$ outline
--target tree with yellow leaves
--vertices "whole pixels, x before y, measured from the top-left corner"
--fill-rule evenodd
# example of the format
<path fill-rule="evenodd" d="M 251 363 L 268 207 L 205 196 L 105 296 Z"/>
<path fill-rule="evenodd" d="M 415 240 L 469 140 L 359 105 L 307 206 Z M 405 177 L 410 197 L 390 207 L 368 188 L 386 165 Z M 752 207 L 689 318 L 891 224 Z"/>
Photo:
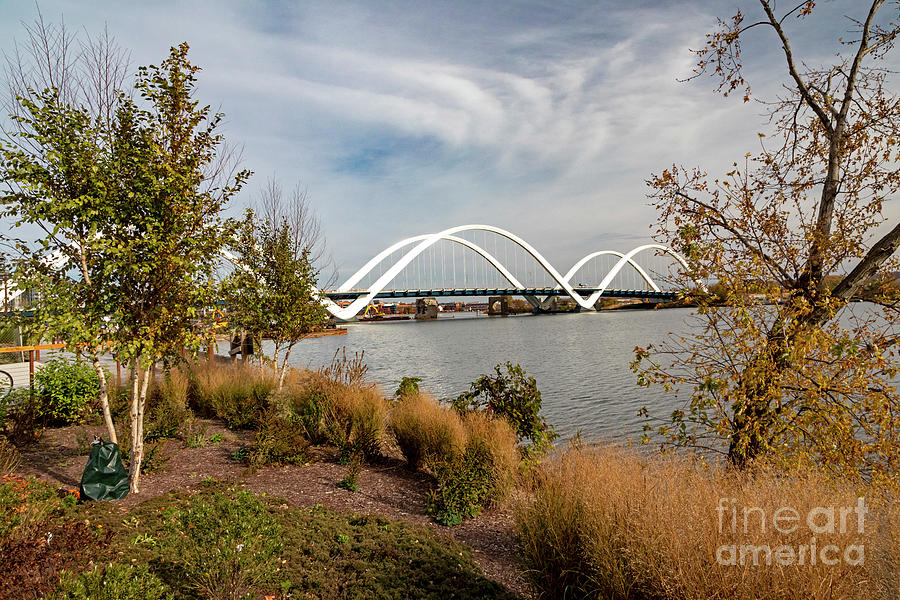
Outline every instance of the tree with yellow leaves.
<path fill-rule="evenodd" d="M 895 252 L 900 244 L 900 222 L 887 222 L 883 204 L 896 195 L 900 182 L 900 100 L 890 87 L 895 80 L 887 62 L 900 28 L 896 3 L 889 12 L 882 0 L 847 7 L 865 11 L 855 19 L 834 64 L 812 67 L 795 55 L 788 34 L 794 24 L 816 16 L 815 1 L 806 0 L 779 14 L 773 1 L 759 0 L 759 18 L 750 23 L 741 12 L 708 35 L 693 76 L 713 75 L 723 95 L 742 94 L 746 103 L 752 96 L 742 71 L 741 41 L 752 35 L 771 35 L 780 46 L 787 74 L 781 97 L 763 101 L 772 131 L 760 135 L 761 151 L 744 156 L 723 176 L 711 177 L 701 170 L 674 165 L 648 180 L 659 215 L 658 237 L 687 256 L 691 268 L 685 277 L 718 281 L 726 301 L 716 303 L 701 294 L 693 336 L 638 350 L 633 366 L 641 384 L 659 383 L 671 389 L 691 390 L 687 405 L 655 430 L 672 442 L 721 450 L 737 468 L 763 455 L 813 460 L 835 472 L 897 482 L 900 465 L 900 398 L 891 380 L 897 373 L 897 318 L 900 299 L 892 283 L 898 269 Z M 865 288 L 870 302 L 851 305 Z"/>

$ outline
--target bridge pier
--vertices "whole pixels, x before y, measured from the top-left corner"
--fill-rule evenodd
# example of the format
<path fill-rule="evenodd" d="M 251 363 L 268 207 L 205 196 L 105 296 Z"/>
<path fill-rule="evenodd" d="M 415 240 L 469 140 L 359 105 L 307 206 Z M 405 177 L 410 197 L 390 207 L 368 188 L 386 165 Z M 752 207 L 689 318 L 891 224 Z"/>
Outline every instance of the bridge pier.
<path fill-rule="evenodd" d="M 539 300 L 536 296 L 525 297 L 533 307 L 533 314 L 548 314 L 556 311 L 558 302 L 556 296 L 546 296 L 543 300 Z"/>
<path fill-rule="evenodd" d="M 522 297 L 533 307 L 535 311 L 541 310 L 542 301 L 535 295 L 530 295 L 527 294 Z"/>
<path fill-rule="evenodd" d="M 509 296 L 490 296 L 488 302 L 488 316 L 509 316 Z"/>
<path fill-rule="evenodd" d="M 573 312 L 568 309 L 560 309 L 560 297 L 556 296 L 548 296 L 541 300 L 532 295 L 533 296 L 525 296 L 526 300 L 533 306 L 533 314 L 550 314 L 560 312 Z M 580 312 L 581 307 L 576 304 L 574 312 Z"/>

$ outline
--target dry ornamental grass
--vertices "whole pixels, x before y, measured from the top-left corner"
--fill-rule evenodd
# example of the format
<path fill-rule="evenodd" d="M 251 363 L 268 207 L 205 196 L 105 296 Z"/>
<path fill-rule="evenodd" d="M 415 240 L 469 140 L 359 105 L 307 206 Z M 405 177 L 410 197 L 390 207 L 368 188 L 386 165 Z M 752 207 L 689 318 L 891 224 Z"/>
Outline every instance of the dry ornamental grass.
<path fill-rule="evenodd" d="M 542 467 L 517 500 L 516 518 L 527 567 L 541 597 L 597 597 L 623 599 L 666 598 L 699 599 L 897 599 L 900 588 L 900 516 L 894 503 L 874 489 L 860 490 L 828 480 L 811 470 L 736 473 L 697 464 L 683 458 L 664 456 L 649 460 L 622 449 L 573 447 Z"/>

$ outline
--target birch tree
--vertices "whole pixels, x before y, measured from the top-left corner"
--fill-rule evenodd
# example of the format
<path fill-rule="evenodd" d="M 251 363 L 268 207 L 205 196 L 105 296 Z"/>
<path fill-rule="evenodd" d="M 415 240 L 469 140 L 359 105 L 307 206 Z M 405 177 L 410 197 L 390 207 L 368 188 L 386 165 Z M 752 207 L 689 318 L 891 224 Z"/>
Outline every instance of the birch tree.
<path fill-rule="evenodd" d="M 35 287 L 41 295 L 35 318 L 45 332 L 63 337 L 72 349 L 90 352 L 102 383 L 101 401 L 111 440 L 118 440 L 106 403 L 106 382 L 98 361 L 100 352 L 112 352 L 131 367 L 129 472 L 131 492 L 138 492 L 143 451 L 144 410 L 154 364 L 180 359 L 182 350 L 208 343 L 209 331 L 201 322 L 201 312 L 214 301 L 213 272 L 220 252 L 237 225 L 221 213 L 249 176 L 249 171 L 238 171 L 236 157 L 216 131 L 222 117 L 194 99 L 198 68 L 189 61 L 187 43 L 172 48 L 169 57 L 158 66 L 140 67 L 131 90 L 117 90 L 113 107 L 93 99 L 101 109 L 55 86 L 16 96 L 20 108 L 11 116 L 16 127 L 8 134 L 0 150 L 4 213 L 19 224 L 36 223 L 46 235 L 33 244 L 19 242 L 17 285 Z"/>
<path fill-rule="evenodd" d="M 110 169 L 104 149 L 109 139 L 117 98 L 126 82 L 129 56 L 108 33 L 81 40 L 62 25 L 49 24 L 40 17 L 25 28 L 25 39 L 4 57 L 7 92 L 0 103 L 9 117 L 3 126 L 0 141 L 0 217 L 8 218 L 15 226 L 34 225 L 45 235 L 35 243 L 6 239 L 15 249 L 18 289 L 32 289 L 42 297 L 34 318 L 41 336 L 65 338 L 70 350 L 89 356 L 100 382 L 99 401 L 110 441 L 118 441 L 108 402 L 108 383 L 99 356 L 108 348 L 110 331 L 104 318 L 113 310 L 106 290 L 107 272 L 104 254 L 108 241 L 103 238 L 113 202 L 109 192 Z"/>
<path fill-rule="evenodd" d="M 316 266 L 323 256 L 319 224 L 309 204 L 307 195 L 297 187 L 286 197 L 277 181 L 270 180 L 262 195 L 259 213 L 248 209 L 232 248 L 240 255 L 241 263 L 223 283 L 223 293 L 229 313 L 229 323 L 234 327 L 248 332 L 261 352 L 263 337 L 273 340 L 273 355 L 261 359 L 270 361 L 278 389 L 282 389 L 293 348 L 305 336 L 323 326 L 326 314 L 316 287 L 320 271 Z"/>
<path fill-rule="evenodd" d="M 201 105 L 194 95 L 199 68 L 189 61 L 187 43 L 172 48 L 169 57 L 158 66 L 140 67 L 134 88 L 140 100 L 120 96 L 112 154 L 116 159 L 120 202 L 115 218 L 115 249 L 109 252 L 113 277 L 110 293 L 117 303 L 115 343 L 120 356 L 131 364 L 130 424 L 131 428 L 130 478 L 132 491 L 139 491 L 140 468 L 143 457 L 143 425 L 147 394 L 154 365 L 161 361 L 176 361 L 185 347 L 195 352 L 201 344 L 210 343 L 208 328 L 202 325 L 202 311 L 214 303 L 217 291 L 212 282 L 221 251 L 234 234 L 236 223 L 223 215 L 222 210 L 248 179 L 250 171 L 238 171 L 221 135 L 216 132 L 222 116 Z"/>

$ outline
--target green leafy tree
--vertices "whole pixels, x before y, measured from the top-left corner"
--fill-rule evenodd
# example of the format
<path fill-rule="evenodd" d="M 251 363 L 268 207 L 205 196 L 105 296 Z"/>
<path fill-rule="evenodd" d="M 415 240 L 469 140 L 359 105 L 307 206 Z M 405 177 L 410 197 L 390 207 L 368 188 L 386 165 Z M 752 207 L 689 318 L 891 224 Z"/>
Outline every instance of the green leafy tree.
<path fill-rule="evenodd" d="M 189 62 L 187 43 L 172 48 L 169 57 L 158 66 L 141 67 L 134 87 L 146 109 L 125 95 L 121 95 L 113 147 L 119 189 L 114 231 L 115 247 L 109 252 L 113 276 L 109 293 L 116 299 L 115 347 L 119 356 L 131 365 L 130 421 L 132 442 L 130 472 L 132 491 L 137 491 L 143 450 L 143 424 L 147 393 L 154 364 L 178 360 L 184 347 L 196 351 L 202 343 L 210 343 L 211 333 L 202 321 L 202 310 L 214 303 L 216 291 L 212 283 L 218 257 L 233 233 L 237 224 L 222 215 L 222 210 L 250 175 L 249 171 L 234 172 L 223 139 L 216 131 L 222 117 L 193 98 L 198 67 Z"/>
<path fill-rule="evenodd" d="M 741 12 L 707 36 L 707 44 L 698 51 L 697 74 L 712 73 L 725 96 L 736 91 L 749 101 L 751 92 L 742 72 L 741 43 L 750 36 L 768 35 L 779 46 L 787 77 L 780 97 L 761 103 L 769 112 L 769 131 L 753 141 L 762 149 L 735 162 L 726 174 L 710 178 L 702 170 L 672 166 L 648 181 L 659 212 L 659 237 L 687 256 L 693 271 L 687 275 L 719 281 L 724 306 L 700 297 L 697 328 L 691 336 L 648 349 L 638 349 L 635 364 L 641 383 L 691 390 L 688 405 L 658 430 L 672 442 L 722 449 L 738 468 L 763 455 L 815 462 L 841 474 L 897 481 L 900 465 L 900 398 L 891 380 L 897 373 L 897 291 L 890 283 L 897 268 L 896 251 L 900 245 L 900 224 L 888 222 L 882 206 L 900 190 L 900 102 L 891 87 L 895 80 L 888 58 L 899 33 L 896 8 L 884 15 L 882 0 L 861 4 L 834 63 L 818 66 L 795 55 L 789 32 L 816 13 L 812 0 L 776 7 L 775 2 L 760 0 L 756 19 L 745 20 Z M 865 291 L 874 303 L 860 311 L 848 305 Z"/>
<path fill-rule="evenodd" d="M 80 42 L 62 26 L 53 26 L 40 19 L 26 27 L 26 38 L 13 55 L 6 55 L 6 80 L 9 88 L 3 103 L 9 114 L 0 139 L 0 218 L 8 218 L 15 226 L 36 225 L 45 235 L 32 245 L 18 240 L 7 241 L 17 249 L 15 280 L 16 288 L 33 290 L 41 299 L 29 324 L 36 337 L 64 338 L 70 350 L 89 356 L 100 383 L 99 400 L 110 440 L 118 441 L 109 408 L 106 377 L 98 357 L 109 347 L 111 331 L 105 319 L 116 310 L 108 286 L 111 274 L 106 252 L 114 242 L 109 227 L 115 212 L 114 170 L 109 150 L 113 121 L 112 114 L 127 67 L 127 55 L 107 34 Z"/>
<path fill-rule="evenodd" d="M 249 333 L 258 348 L 262 349 L 262 338 L 271 338 L 275 350 L 270 358 L 273 374 L 277 379 L 277 389 L 281 389 L 287 372 L 289 358 L 296 344 L 306 335 L 321 328 L 327 316 L 316 287 L 319 271 L 312 262 L 318 257 L 318 225 L 310 210 L 306 195 L 296 188 L 285 203 L 278 183 L 270 181 L 263 195 L 263 210 L 259 215 L 249 208 L 237 234 L 234 249 L 240 255 L 239 264 L 223 283 L 223 295 L 227 304 L 229 325 Z"/>
<path fill-rule="evenodd" d="M 540 415 L 542 400 L 535 379 L 527 375 L 521 366 L 508 362 L 494 366 L 495 375 L 482 375 L 471 384 L 469 391 L 462 394 L 451 403 L 458 412 L 464 413 L 469 410 L 486 410 L 498 417 L 506 419 L 512 427 L 519 442 L 528 441 L 527 445 L 521 447 L 524 458 L 538 458 L 547 452 L 558 435 L 553 429 Z M 500 369 L 505 368 L 505 373 Z"/>
<path fill-rule="evenodd" d="M 222 117 L 192 98 L 199 68 L 188 62 L 188 44 L 180 44 L 161 65 L 140 68 L 134 86 L 137 98 L 119 91 L 111 117 L 95 116 L 88 105 L 54 87 L 18 99 L 22 110 L 12 116 L 17 126 L 2 147 L 2 178 L 11 191 L 3 195 L 4 214 L 24 223 L 38 224 L 46 234 L 36 245 L 18 244 L 21 254 L 16 285 L 34 288 L 41 294 L 36 319 L 43 331 L 65 338 L 72 348 L 90 353 L 101 381 L 101 399 L 111 439 L 117 440 L 106 400 L 106 380 L 97 360 L 100 353 L 111 351 L 131 367 L 130 421 L 131 491 L 138 492 L 143 449 L 144 410 L 153 364 L 178 360 L 184 347 L 195 349 L 210 337 L 200 318 L 201 310 L 213 301 L 212 277 L 218 254 L 234 231 L 235 223 L 221 216 L 222 207 L 239 191 L 250 172 L 237 171 L 216 129 Z"/>

